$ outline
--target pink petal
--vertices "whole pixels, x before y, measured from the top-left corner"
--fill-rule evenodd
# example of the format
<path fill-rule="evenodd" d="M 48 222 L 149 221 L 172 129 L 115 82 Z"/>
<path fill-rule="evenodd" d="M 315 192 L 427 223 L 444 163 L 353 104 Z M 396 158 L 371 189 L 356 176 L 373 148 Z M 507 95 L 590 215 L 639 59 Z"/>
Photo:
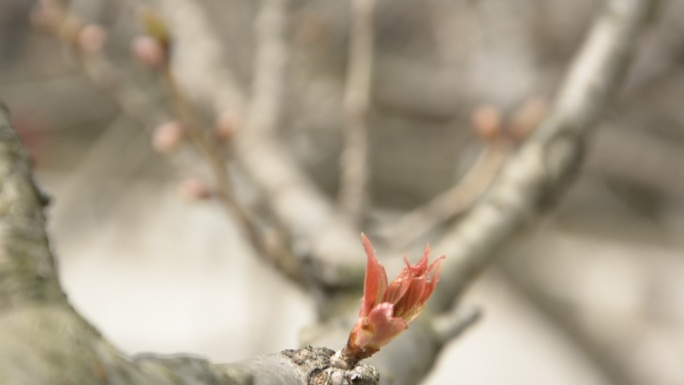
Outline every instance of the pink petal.
<path fill-rule="evenodd" d="M 407 264 L 397 276 L 389 285 L 387 289 L 383 298 L 383 302 L 388 302 L 394 304 L 400 301 L 403 296 L 405 295 L 409 288 L 411 283 L 412 276 L 410 268 L 410 265 Z"/>
<path fill-rule="evenodd" d="M 446 258 L 446 255 L 442 255 L 433 261 L 430 265 L 427 270 L 428 273 L 433 271 L 433 280 L 438 280 L 439 272 L 441 268 L 441 265 L 442 261 Z"/>
<path fill-rule="evenodd" d="M 372 245 L 369 239 L 362 232 L 361 237 L 363 246 L 367 256 L 367 265 L 365 274 L 364 291 L 359 317 L 366 317 L 371 311 L 381 300 L 388 286 L 386 273 L 384 268 L 377 259 Z"/>
<path fill-rule="evenodd" d="M 421 259 L 417 265 L 415 267 L 420 269 L 420 273 L 423 274 L 426 270 L 428 266 L 428 260 L 430 252 L 430 247 L 429 243 L 427 243 L 425 248 L 424 253 Z"/>
<path fill-rule="evenodd" d="M 430 284 L 426 280 L 423 276 L 419 278 L 414 278 L 411 282 L 410 287 L 406 294 L 395 306 L 395 316 L 403 318 L 405 322 L 409 322 L 418 314 L 413 311 L 421 307 L 427 298 L 424 295 Z"/>
<path fill-rule="evenodd" d="M 441 264 L 446 257 L 446 256 L 442 255 L 434 261 L 430 265 L 428 269 L 428 273 L 432 273 L 427 289 L 424 294 L 424 303 L 429 298 L 437 284 L 439 280 L 439 275 L 441 268 Z"/>
<path fill-rule="evenodd" d="M 394 317 L 393 305 L 389 303 L 381 303 L 373 309 L 367 318 L 368 325 L 369 325 L 372 332 L 369 336 L 369 340 L 365 341 L 367 346 L 379 348 L 387 343 L 407 328 L 407 324 L 402 318 Z"/>

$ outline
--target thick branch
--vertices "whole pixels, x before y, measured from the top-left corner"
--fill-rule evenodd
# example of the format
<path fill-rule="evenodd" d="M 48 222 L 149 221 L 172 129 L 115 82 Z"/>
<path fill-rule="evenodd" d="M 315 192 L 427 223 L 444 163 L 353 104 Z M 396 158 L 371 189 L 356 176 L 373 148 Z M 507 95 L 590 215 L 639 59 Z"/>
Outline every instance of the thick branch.
<path fill-rule="evenodd" d="M 441 281 L 432 300 L 433 307 L 440 309 L 446 308 L 482 270 L 488 266 L 496 256 L 496 250 L 520 230 L 524 229 L 548 202 L 556 198 L 574 175 L 581 161 L 587 136 L 623 79 L 640 36 L 657 2 L 653 0 L 611 0 L 593 28 L 567 76 L 551 113 L 507 165 L 487 197 L 471 210 L 466 217 L 453 228 L 434 249 L 450 256 L 443 265 Z"/>
<path fill-rule="evenodd" d="M 42 208 L 49 201 L 35 186 L 30 178 L 31 166 L 28 156 L 21 146 L 15 133 L 9 126 L 7 111 L 0 104 L 0 316 L 16 307 L 40 302 L 64 302 L 64 296 L 60 289 L 55 266 L 50 256 L 49 246 L 45 240 L 44 219 Z"/>

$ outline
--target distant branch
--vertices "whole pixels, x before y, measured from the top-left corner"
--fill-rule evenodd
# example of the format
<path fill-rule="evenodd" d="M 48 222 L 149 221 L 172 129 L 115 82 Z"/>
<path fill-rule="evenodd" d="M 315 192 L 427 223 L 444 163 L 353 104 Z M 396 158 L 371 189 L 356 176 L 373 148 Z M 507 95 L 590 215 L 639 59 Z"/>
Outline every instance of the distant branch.
<path fill-rule="evenodd" d="M 358 255 L 356 230 L 346 219 L 338 216 L 334 207 L 277 140 L 273 132 L 279 118 L 279 107 L 273 97 L 280 97 L 280 86 L 275 87 L 270 82 L 280 76 L 283 67 L 284 53 L 277 45 L 282 43 L 282 35 L 276 39 L 267 38 L 268 44 L 258 48 L 254 87 L 254 97 L 250 102 L 237 85 L 231 72 L 222 58 L 223 53 L 222 46 L 210 28 L 211 23 L 198 3 L 176 0 L 158 1 L 159 7 L 168 15 L 178 54 L 174 59 L 174 66 L 182 83 L 191 95 L 207 102 L 216 112 L 233 111 L 239 117 L 247 116 L 244 127 L 239 128 L 235 138 L 235 152 L 238 162 L 262 191 L 273 214 L 288 234 L 289 239 L 297 240 L 295 254 L 305 257 L 311 276 L 330 286 L 350 286 L 360 284 L 363 271 L 362 261 L 351 257 Z M 264 15 L 259 22 L 268 25 L 259 25 L 258 39 L 263 39 L 283 27 L 284 18 L 271 12 L 269 16 Z M 273 2 L 273 11 L 286 12 L 284 0 L 267 0 Z"/>
<path fill-rule="evenodd" d="M 477 199 L 483 195 L 501 168 L 507 158 L 511 145 L 505 141 L 500 140 L 490 144 L 484 149 L 466 175 L 451 188 L 435 197 L 424 205 L 417 208 L 400 218 L 387 232 L 387 242 L 396 249 L 400 249 L 409 245 L 418 238 L 424 235 L 436 226 L 440 225 L 462 213 L 472 205 Z"/>
<path fill-rule="evenodd" d="M 346 126 L 344 133 L 345 144 L 341 155 L 340 168 L 341 172 L 339 197 L 342 208 L 349 217 L 352 222 L 358 225 L 361 218 L 363 207 L 366 200 L 369 168 L 368 161 L 368 140 L 367 136 L 369 105 L 371 86 L 371 77 L 373 69 L 373 50 L 374 42 L 373 19 L 375 4 L 375 0 L 352 0 L 351 5 L 351 23 L 349 55 L 345 94 Z"/>
<path fill-rule="evenodd" d="M 554 106 L 549 115 L 506 166 L 487 197 L 473 208 L 436 246 L 436 250 L 450 256 L 443 265 L 441 281 L 431 302 L 435 310 L 449 307 L 455 297 L 459 297 L 467 286 L 494 260 L 497 250 L 516 233 L 527 227 L 549 202 L 553 201 L 563 191 L 579 167 L 585 147 L 586 138 L 620 85 L 629 66 L 640 36 L 659 1 L 651 0 L 611 0 L 595 24 L 564 82 Z"/>

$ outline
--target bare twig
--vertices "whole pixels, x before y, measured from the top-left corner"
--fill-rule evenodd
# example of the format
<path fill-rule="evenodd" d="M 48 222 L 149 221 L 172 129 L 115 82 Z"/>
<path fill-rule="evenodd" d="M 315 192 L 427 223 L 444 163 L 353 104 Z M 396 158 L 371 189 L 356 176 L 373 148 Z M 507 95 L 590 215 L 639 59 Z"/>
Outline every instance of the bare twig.
<path fill-rule="evenodd" d="M 431 230 L 463 213 L 483 196 L 499 172 L 507 158 L 515 149 L 516 145 L 525 140 L 538 125 L 546 111 L 546 105 L 542 99 L 532 98 L 518 108 L 508 122 L 502 123 L 498 110 L 485 105 L 474 112 L 472 120 L 473 129 L 486 146 L 464 176 L 453 187 L 405 215 L 385 231 L 384 236 L 393 249 L 403 249 Z"/>
<path fill-rule="evenodd" d="M 371 87 L 371 78 L 373 67 L 373 45 L 374 40 L 373 23 L 375 0 L 353 0 L 351 4 L 352 24 L 345 95 L 346 125 L 344 132 L 345 145 L 340 160 L 340 185 L 339 198 L 341 206 L 353 223 L 359 225 L 367 193 L 366 188 L 368 180 L 368 140 L 367 136 L 369 104 Z"/>
<path fill-rule="evenodd" d="M 176 111 L 192 142 L 200 153 L 208 162 L 217 185 L 219 197 L 231 215 L 235 215 L 247 232 L 249 238 L 253 245 L 260 249 L 262 248 L 260 236 L 255 221 L 242 205 L 237 202 L 233 193 L 233 188 L 225 161 L 216 143 L 209 138 L 206 131 L 202 126 L 198 118 L 194 107 L 177 84 L 174 74 L 167 66 L 163 71 L 163 77 L 175 106 Z"/>
<path fill-rule="evenodd" d="M 145 92 L 127 79 L 116 67 L 101 47 L 92 51 L 86 50 L 80 43 L 80 34 L 88 27 L 100 29 L 106 40 L 106 32 L 101 26 L 93 25 L 88 26 L 70 14 L 66 4 L 61 1 L 50 1 L 40 6 L 50 8 L 44 12 L 51 12 L 53 18 L 51 26 L 47 30 L 58 39 L 65 49 L 70 51 L 81 70 L 94 85 L 104 91 L 103 95 L 108 98 L 128 117 L 136 121 L 142 127 L 150 127 L 168 118 L 156 108 L 152 106 Z"/>
<path fill-rule="evenodd" d="M 493 261 L 497 249 L 530 222 L 544 206 L 558 196 L 575 173 L 581 161 L 586 137 L 620 84 L 631 61 L 638 39 L 657 3 L 653 0 L 610 0 L 602 16 L 598 19 L 574 63 L 550 114 L 506 166 L 487 197 L 473 208 L 438 244 L 435 249 L 450 256 L 443 265 L 443 277 L 433 296 L 431 304 L 435 309 L 447 309 L 477 275 Z"/>
<path fill-rule="evenodd" d="M 289 0 L 262 0 L 260 10 L 257 18 L 255 31 L 257 44 L 256 48 L 255 67 L 252 88 L 252 95 L 246 113 L 246 129 L 253 134 L 266 134 L 270 135 L 274 133 L 281 115 L 281 100 L 283 93 L 283 85 L 287 60 L 287 54 L 285 36 L 285 30 L 287 26 L 287 8 L 290 2 Z"/>
<path fill-rule="evenodd" d="M 415 209 L 404 216 L 386 232 L 387 242 L 395 249 L 402 249 L 437 226 L 458 215 L 470 207 L 477 199 L 483 195 L 503 165 L 511 145 L 506 140 L 498 140 L 486 147 L 480 154 L 474 164 L 457 184 L 450 189 L 438 195 L 424 205 Z"/>
<path fill-rule="evenodd" d="M 200 154 L 206 159 L 215 181 L 219 198 L 231 216 L 235 216 L 245 229 L 249 239 L 258 251 L 259 255 L 272 261 L 288 276 L 304 284 L 302 267 L 289 251 L 276 239 L 260 232 L 254 218 L 243 205 L 239 204 L 234 196 L 230 176 L 220 149 L 203 128 L 195 108 L 179 85 L 171 68 L 164 66 L 161 73 L 180 121 L 186 129 L 190 139 Z M 104 90 L 106 96 L 110 97 L 125 115 L 135 120 L 143 126 L 149 127 L 168 119 L 155 108 L 151 107 L 145 92 L 122 76 L 102 51 L 86 52 L 77 45 L 78 31 L 83 28 L 82 23 L 73 18 L 64 3 L 54 3 L 56 14 L 55 27 L 51 30 L 67 48 L 71 49 L 80 67 L 93 83 Z M 144 131 L 134 139 L 138 140 L 140 135 L 149 135 Z M 69 33 L 63 33 L 68 28 L 73 31 Z"/>
<path fill-rule="evenodd" d="M 265 61 L 259 64 L 254 84 L 254 104 L 249 106 L 244 94 L 237 85 L 231 72 L 221 58 L 223 47 L 209 28 L 210 24 L 198 3 L 175 0 L 165 0 L 158 3 L 160 8 L 168 13 L 174 35 L 174 41 L 177 52 L 183 52 L 175 58 L 174 66 L 185 87 L 192 95 L 208 102 L 216 112 L 233 111 L 237 117 L 248 115 L 244 125 L 235 136 L 235 157 L 251 178 L 262 190 L 275 217 L 288 232 L 288 238 L 296 240 L 295 251 L 298 255 L 310 257 L 311 275 L 328 285 L 335 286 L 357 285 L 361 280 L 363 267 L 358 258 L 351 257 L 358 255 L 356 231 L 347 220 L 336 215 L 336 211 L 330 201 L 324 196 L 276 139 L 273 132 L 279 117 L 278 109 L 271 97 L 280 95 L 279 84 L 273 92 L 261 93 L 264 88 L 274 87 L 268 83 L 277 76 L 283 76 L 276 71 L 282 69 L 284 57 L 279 57 L 281 49 L 272 45 L 284 44 L 282 34 L 284 19 L 276 14 L 265 15 L 261 20 L 271 20 L 258 35 L 262 37 L 275 33 L 276 37 L 265 46 L 260 45 L 258 56 Z M 285 12 L 285 3 L 275 2 L 272 9 L 278 12 Z M 276 63 L 267 63 L 274 53 Z M 264 116 L 259 116 L 258 111 L 265 111 Z M 259 75 L 260 69 L 268 73 Z"/>
<path fill-rule="evenodd" d="M 216 142 L 210 139 L 206 130 L 201 127 L 194 107 L 178 84 L 173 69 L 165 67 L 164 77 L 176 106 L 176 110 L 187 128 L 190 138 L 209 164 L 217 184 L 219 196 L 227 209 L 236 216 L 246 229 L 248 237 L 260 255 L 273 263 L 288 276 L 303 284 L 309 281 L 301 264 L 288 247 L 282 237 L 276 236 L 269 237 L 259 229 L 251 213 L 234 198 L 233 189 L 225 162 Z M 285 15 L 287 0 L 263 0 L 257 22 L 257 67 L 255 74 L 253 96 L 247 110 L 246 127 L 252 131 L 273 132 L 280 113 L 280 102 L 283 72 L 286 63 L 283 36 L 286 23 Z"/>

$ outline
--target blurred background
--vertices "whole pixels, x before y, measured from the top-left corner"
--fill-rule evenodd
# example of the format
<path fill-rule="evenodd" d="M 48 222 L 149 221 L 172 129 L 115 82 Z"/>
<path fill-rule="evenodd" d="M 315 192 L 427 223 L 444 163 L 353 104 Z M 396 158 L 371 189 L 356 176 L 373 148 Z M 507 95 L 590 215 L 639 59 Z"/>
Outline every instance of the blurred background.
<path fill-rule="evenodd" d="M 143 67 L 131 55 L 131 43 L 141 31 L 136 0 L 72 0 L 56 14 L 34 0 L 0 0 L 0 97 L 10 108 L 14 125 L 34 158 L 38 180 L 54 200 L 49 212 L 49 230 L 64 286 L 74 306 L 115 344 L 126 352 L 195 353 L 223 362 L 297 346 L 301 330 L 316 321 L 315 299 L 258 258 L 236 223 L 211 196 L 212 180 L 204 160 L 191 150 L 165 151 L 155 140 L 155 127 L 169 118 L 172 102 L 157 73 Z M 501 260 L 479 279 L 463 301 L 483 308 L 484 319 L 445 349 L 424 384 L 684 384 L 684 67 L 684 2 L 665 2 L 641 47 L 626 83 L 592 138 L 583 169 L 555 211 L 506 250 Z M 384 226 L 458 184 L 481 155 L 496 145 L 488 132 L 508 130 L 518 143 L 538 123 L 603 2 L 584 0 L 378 0 L 374 13 L 375 44 L 368 121 L 370 186 L 367 228 L 380 236 Z M 288 61 L 278 136 L 290 155 L 332 200 L 339 186 L 339 162 L 345 118 L 344 98 L 350 35 L 349 2 L 336 0 L 292 1 L 288 9 Z M 213 0 L 201 2 L 227 55 L 225 59 L 241 85 L 248 88 L 254 67 L 254 25 L 259 2 L 248 0 Z M 425 241 L 435 241 L 436 228 L 404 248 L 416 257 Z M 211 122 L 209 109 L 198 105 L 199 115 Z M 236 187 L 248 198 L 252 192 L 238 182 Z"/>

